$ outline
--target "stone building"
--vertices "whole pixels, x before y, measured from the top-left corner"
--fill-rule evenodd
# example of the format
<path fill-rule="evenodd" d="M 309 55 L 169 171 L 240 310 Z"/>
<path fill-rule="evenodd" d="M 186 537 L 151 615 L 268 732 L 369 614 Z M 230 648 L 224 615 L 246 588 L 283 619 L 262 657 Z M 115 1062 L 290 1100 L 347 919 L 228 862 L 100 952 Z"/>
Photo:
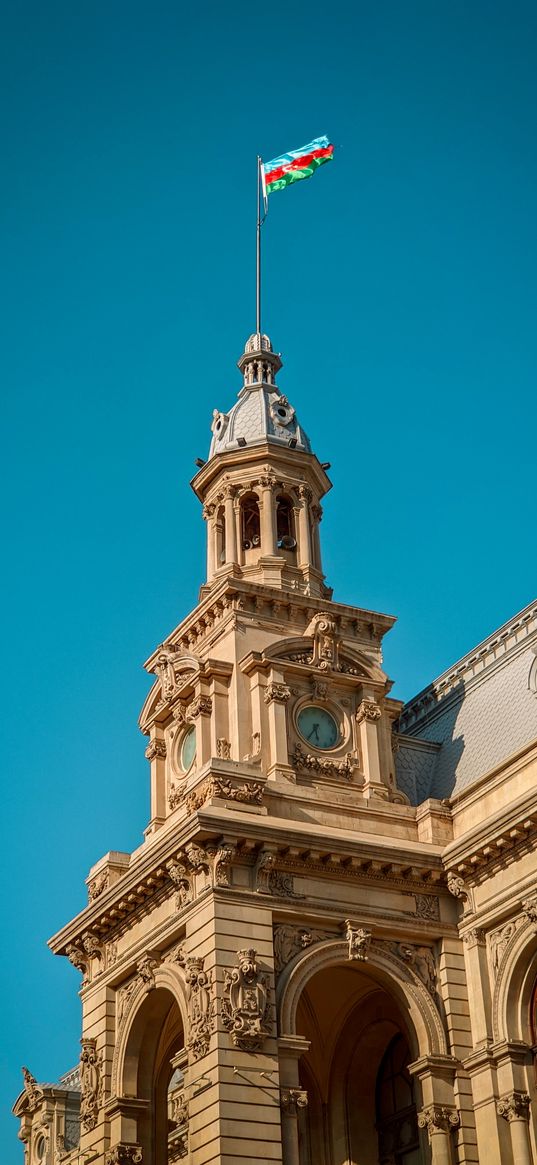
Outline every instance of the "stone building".
<path fill-rule="evenodd" d="M 319 531 L 322 498 L 332 486 L 290 403 L 274 383 L 281 364 L 266 335 L 251 336 L 239 362 L 244 384 L 230 413 L 214 413 L 210 454 L 192 482 L 207 524 L 207 574 L 198 605 L 153 653 L 145 666 L 155 679 L 140 716 L 151 780 L 151 814 L 142 845 L 132 854 L 109 852 L 89 871 L 87 907 L 50 942 L 81 971 L 82 1031 L 80 1067 L 56 1085 L 40 1084 L 28 1070 L 16 1106 L 27 1165 L 129 1165 L 282 1163 L 286 1165 L 501 1165 L 537 1165 L 533 1062 L 537 965 L 537 604 L 529 607 L 404 707 L 390 696 L 391 682 L 383 670 L 382 643 L 394 617 L 334 602 L 323 577 Z"/>

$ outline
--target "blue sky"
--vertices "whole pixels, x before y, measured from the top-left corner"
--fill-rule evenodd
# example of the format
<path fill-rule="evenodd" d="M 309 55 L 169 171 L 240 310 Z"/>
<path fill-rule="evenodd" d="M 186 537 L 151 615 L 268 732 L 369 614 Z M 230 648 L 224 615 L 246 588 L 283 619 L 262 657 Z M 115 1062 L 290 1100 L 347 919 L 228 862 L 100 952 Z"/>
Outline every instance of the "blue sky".
<path fill-rule="evenodd" d="M 273 196 L 265 232 L 264 325 L 285 362 L 278 382 L 296 408 L 320 458 L 331 461 L 334 488 L 326 501 L 322 533 L 325 569 L 336 599 L 398 615 L 386 644 L 386 664 L 400 698 L 408 697 L 536 596 L 535 496 L 537 7 L 515 0 L 299 3 L 277 0 L 269 6 L 122 2 L 84 4 L 6 0 L 0 20 L 3 382 L 4 722 L 3 940 L 1 1156 L 4 1165 L 23 1161 L 9 1107 L 20 1088 L 20 1064 L 49 1081 L 77 1061 L 79 1034 L 78 972 L 46 951 L 46 938 L 82 907 L 87 868 L 107 850 L 136 847 L 148 817 L 148 773 L 136 721 L 148 684 L 140 663 L 195 603 L 204 568 L 204 523 L 189 484 L 196 456 L 206 456 L 212 408 L 229 408 L 241 383 L 234 363 L 255 323 L 255 157 L 268 159 L 326 132 L 337 145 L 335 160 L 309 181 Z"/>

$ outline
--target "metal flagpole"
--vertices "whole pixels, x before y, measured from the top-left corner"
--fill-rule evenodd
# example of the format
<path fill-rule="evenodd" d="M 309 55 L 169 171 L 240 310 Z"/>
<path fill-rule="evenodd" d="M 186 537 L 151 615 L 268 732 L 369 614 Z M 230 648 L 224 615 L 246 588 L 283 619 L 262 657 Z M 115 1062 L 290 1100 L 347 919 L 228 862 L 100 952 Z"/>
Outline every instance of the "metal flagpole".
<path fill-rule="evenodd" d="M 256 245 L 256 330 L 257 334 L 261 334 L 261 159 L 259 155 L 257 158 L 257 222 Z"/>

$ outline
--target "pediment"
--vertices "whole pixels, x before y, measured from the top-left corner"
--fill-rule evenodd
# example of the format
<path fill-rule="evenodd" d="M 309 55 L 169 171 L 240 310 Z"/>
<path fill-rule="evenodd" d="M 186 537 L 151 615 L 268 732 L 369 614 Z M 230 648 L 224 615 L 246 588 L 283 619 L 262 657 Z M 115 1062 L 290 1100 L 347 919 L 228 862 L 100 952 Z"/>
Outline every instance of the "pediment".
<path fill-rule="evenodd" d="M 329 670 L 357 678 L 385 681 L 384 673 L 365 655 L 346 646 L 338 649 L 331 659 L 327 650 L 327 657 L 323 658 L 313 635 L 286 639 L 274 644 L 263 652 L 263 659 L 275 663 L 308 667 L 318 667 L 322 670 Z"/>

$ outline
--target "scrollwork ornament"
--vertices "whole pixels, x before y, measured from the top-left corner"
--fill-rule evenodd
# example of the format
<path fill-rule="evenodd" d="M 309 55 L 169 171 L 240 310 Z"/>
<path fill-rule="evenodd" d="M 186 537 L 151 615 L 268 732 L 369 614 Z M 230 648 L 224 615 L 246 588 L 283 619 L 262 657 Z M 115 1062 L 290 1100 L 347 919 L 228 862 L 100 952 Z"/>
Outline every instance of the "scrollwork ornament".
<path fill-rule="evenodd" d="M 214 1019 L 213 1006 L 211 999 L 211 980 L 210 973 L 204 970 L 204 959 L 197 957 L 186 957 L 186 966 L 185 977 L 187 988 L 187 1000 L 189 1020 L 189 1035 L 187 1047 L 192 1059 L 196 1060 L 208 1053 L 211 1034 L 214 1027 Z"/>
<path fill-rule="evenodd" d="M 105 1158 L 105 1165 L 141 1165 L 143 1158 L 143 1151 L 141 1146 L 137 1144 L 129 1144 L 121 1142 L 107 1151 Z"/>
<path fill-rule="evenodd" d="M 147 760 L 151 761 L 155 759 L 164 759 L 167 753 L 165 740 L 154 738 L 148 745 L 145 751 L 145 756 Z"/>
<path fill-rule="evenodd" d="M 529 1113 L 530 1097 L 528 1093 L 523 1091 L 514 1090 L 501 1097 L 497 1102 L 496 1108 L 498 1115 L 502 1117 L 509 1123 L 515 1120 L 529 1120 Z"/>
<path fill-rule="evenodd" d="M 101 1072 L 102 1068 L 101 1055 L 96 1051 L 96 1038 L 82 1038 L 81 1043 L 80 1072 L 81 1100 L 80 1111 L 82 1126 L 87 1133 L 97 1126 L 99 1108 L 101 1103 L 102 1085 Z"/>
<path fill-rule="evenodd" d="M 427 1129 L 428 1137 L 430 1142 L 432 1136 L 438 1133 L 447 1133 L 458 1127 L 460 1123 L 460 1116 L 457 1110 L 444 1106 L 434 1104 L 424 1108 L 418 1114 L 418 1127 L 422 1129 Z"/>
<path fill-rule="evenodd" d="M 362 700 L 356 712 L 356 720 L 358 724 L 363 722 L 372 723 L 376 723 L 381 717 L 381 709 L 375 701 Z"/>
<path fill-rule="evenodd" d="M 368 957 L 368 951 L 372 937 L 371 931 L 365 928 L 355 928 L 350 920 L 345 920 L 345 934 L 348 945 L 348 959 L 352 961 L 367 961 Z"/>
<path fill-rule="evenodd" d="M 268 684 L 264 693 L 264 700 L 267 705 L 273 702 L 284 704 L 290 699 L 291 693 L 290 689 L 287 684 L 273 682 Z"/>
<path fill-rule="evenodd" d="M 537 927 L 537 894 L 524 899 L 521 904 L 524 919 L 535 927 Z"/>
<path fill-rule="evenodd" d="M 259 1051 L 269 1034 L 268 1019 L 270 1009 L 268 977 L 259 970 L 255 948 L 237 951 L 237 966 L 225 972 L 224 993 L 221 1012 L 223 1026 L 231 1036 L 234 1046 L 246 1051 Z"/>
<path fill-rule="evenodd" d="M 306 1090 L 295 1088 L 280 1088 L 280 1105 L 283 1112 L 287 1115 L 296 1116 L 299 1109 L 308 1107 L 308 1094 Z"/>
<path fill-rule="evenodd" d="M 43 1091 L 39 1086 L 35 1077 L 30 1072 L 27 1067 L 22 1066 L 22 1071 L 25 1091 L 29 1110 L 33 1112 L 38 1108 L 42 1101 L 44 1096 Z"/>

